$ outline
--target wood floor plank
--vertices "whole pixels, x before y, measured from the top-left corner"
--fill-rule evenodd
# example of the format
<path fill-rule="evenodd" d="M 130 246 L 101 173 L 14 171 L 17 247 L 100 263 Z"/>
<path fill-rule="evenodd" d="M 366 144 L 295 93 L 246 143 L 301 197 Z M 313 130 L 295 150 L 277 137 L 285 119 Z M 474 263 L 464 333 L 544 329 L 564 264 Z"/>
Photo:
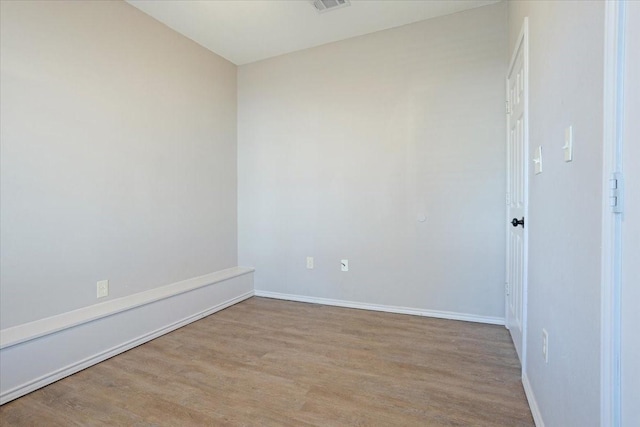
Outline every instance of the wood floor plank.
<path fill-rule="evenodd" d="M 499 326 L 282 301 L 254 297 L 48 386 L 0 407 L 0 425 L 31 426 L 107 425 L 246 426 L 534 426 L 521 384 L 519 363 L 507 331 Z"/>

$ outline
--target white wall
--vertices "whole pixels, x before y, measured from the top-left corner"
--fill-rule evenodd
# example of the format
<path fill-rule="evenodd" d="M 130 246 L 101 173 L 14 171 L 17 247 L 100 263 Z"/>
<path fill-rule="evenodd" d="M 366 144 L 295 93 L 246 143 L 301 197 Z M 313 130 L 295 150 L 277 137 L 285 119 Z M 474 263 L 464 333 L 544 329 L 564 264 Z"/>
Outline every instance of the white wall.
<path fill-rule="evenodd" d="M 237 265 L 236 162 L 236 67 L 123 2 L 78 2 L 74 1 L 2 2 L 1 7 L 1 205 L 1 255 L 0 320 L 2 329 L 96 304 L 96 280 L 109 279 L 111 300 Z"/>
<path fill-rule="evenodd" d="M 640 323 L 640 252 L 640 125 L 638 119 L 640 115 L 640 43 L 640 2 L 627 2 L 627 26 L 626 41 L 627 45 L 625 89 L 625 128 L 623 154 L 624 158 L 623 168 L 625 177 L 626 189 L 625 211 L 622 224 L 623 244 L 622 249 L 623 257 L 622 290 L 621 300 L 622 308 L 622 352 L 621 356 L 622 368 L 622 426 L 627 427 L 640 425 L 640 351 L 640 334 L 638 330 Z"/>
<path fill-rule="evenodd" d="M 236 66 L 171 30 L 122 1 L 84 2 L 72 1 L 1 2 L 0 42 L 1 172 L 0 402 L 4 403 L 253 295 L 252 269 L 237 267 Z M 110 280 L 110 297 L 96 300 L 96 280 Z"/>
<path fill-rule="evenodd" d="M 239 67 L 238 123 L 239 163 L 239 262 L 256 267 L 255 285 L 257 290 L 349 301 L 471 314 L 500 320 L 504 315 L 504 220 L 505 162 L 504 75 L 506 64 L 506 5 L 497 4 L 306 50 Z M 315 270 L 305 269 L 305 256 L 315 256 Z M 350 272 L 340 272 L 340 259 L 349 258 Z"/>
<path fill-rule="evenodd" d="M 528 337 L 526 374 L 546 426 L 594 426 L 599 424 L 600 332 L 600 280 L 602 184 L 603 61 L 604 2 L 512 1 L 508 3 L 510 52 L 514 46 L 525 16 L 529 17 L 530 41 L 530 159 L 537 145 L 543 148 L 543 174 L 530 176 Z M 566 164 L 563 157 L 564 129 L 573 124 L 574 140 L 574 161 Z M 549 363 L 545 364 L 542 353 L 542 328 L 549 332 Z"/>

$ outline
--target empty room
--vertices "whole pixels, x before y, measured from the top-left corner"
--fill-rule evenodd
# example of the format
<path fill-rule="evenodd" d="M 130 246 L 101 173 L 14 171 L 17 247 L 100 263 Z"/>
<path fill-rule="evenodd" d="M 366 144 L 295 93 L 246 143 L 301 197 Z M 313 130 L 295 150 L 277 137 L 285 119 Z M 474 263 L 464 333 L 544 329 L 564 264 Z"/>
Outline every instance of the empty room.
<path fill-rule="evenodd" d="M 152 425 L 183 426 L 463 426 L 632 427 L 640 425 L 640 187 L 640 1 L 345 0 L 0 0 L 0 426 Z"/>

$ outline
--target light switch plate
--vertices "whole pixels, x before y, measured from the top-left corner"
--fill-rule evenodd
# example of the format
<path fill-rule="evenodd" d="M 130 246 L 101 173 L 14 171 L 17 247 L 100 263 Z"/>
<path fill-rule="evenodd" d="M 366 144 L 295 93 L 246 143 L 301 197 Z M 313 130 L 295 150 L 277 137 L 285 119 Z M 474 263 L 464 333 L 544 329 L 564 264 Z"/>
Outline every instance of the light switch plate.
<path fill-rule="evenodd" d="M 341 262 L 341 271 L 345 272 L 349 271 L 349 263 L 347 259 L 342 259 Z"/>
<path fill-rule="evenodd" d="M 533 158 L 534 166 L 534 174 L 538 174 L 542 173 L 542 150 L 541 146 L 538 146 L 536 150 Z"/>
<path fill-rule="evenodd" d="M 564 162 L 571 162 L 573 155 L 573 137 L 572 126 L 570 126 L 565 129 L 565 135 L 563 148 L 564 152 Z"/>

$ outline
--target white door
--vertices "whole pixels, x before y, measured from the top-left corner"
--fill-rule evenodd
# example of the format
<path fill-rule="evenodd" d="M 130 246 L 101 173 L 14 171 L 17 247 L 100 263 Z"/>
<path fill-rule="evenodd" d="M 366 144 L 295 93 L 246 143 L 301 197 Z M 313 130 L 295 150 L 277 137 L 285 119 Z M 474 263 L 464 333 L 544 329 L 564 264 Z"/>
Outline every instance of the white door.
<path fill-rule="evenodd" d="M 638 329 L 640 325 L 640 148 L 640 65 L 640 2 L 630 2 L 626 3 L 626 47 L 625 60 L 626 66 L 624 84 L 624 117 L 622 151 L 623 155 L 622 170 L 624 177 L 624 196 L 621 229 L 621 248 L 622 260 L 620 305 L 621 303 L 621 410 L 621 427 L 640 426 L 640 333 Z"/>
<path fill-rule="evenodd" d="M 528 101 L 527 68 L 527 22 L 526 19 L 513 54 L 507 77 L 507 249 L 506 272 L 506 325 L 510 332 L 521 363 L 524 369 L 525 342 L 527 249 L 526 222 L 527 199 L 527 174 L 528 140 L 527 105 Z"/>

